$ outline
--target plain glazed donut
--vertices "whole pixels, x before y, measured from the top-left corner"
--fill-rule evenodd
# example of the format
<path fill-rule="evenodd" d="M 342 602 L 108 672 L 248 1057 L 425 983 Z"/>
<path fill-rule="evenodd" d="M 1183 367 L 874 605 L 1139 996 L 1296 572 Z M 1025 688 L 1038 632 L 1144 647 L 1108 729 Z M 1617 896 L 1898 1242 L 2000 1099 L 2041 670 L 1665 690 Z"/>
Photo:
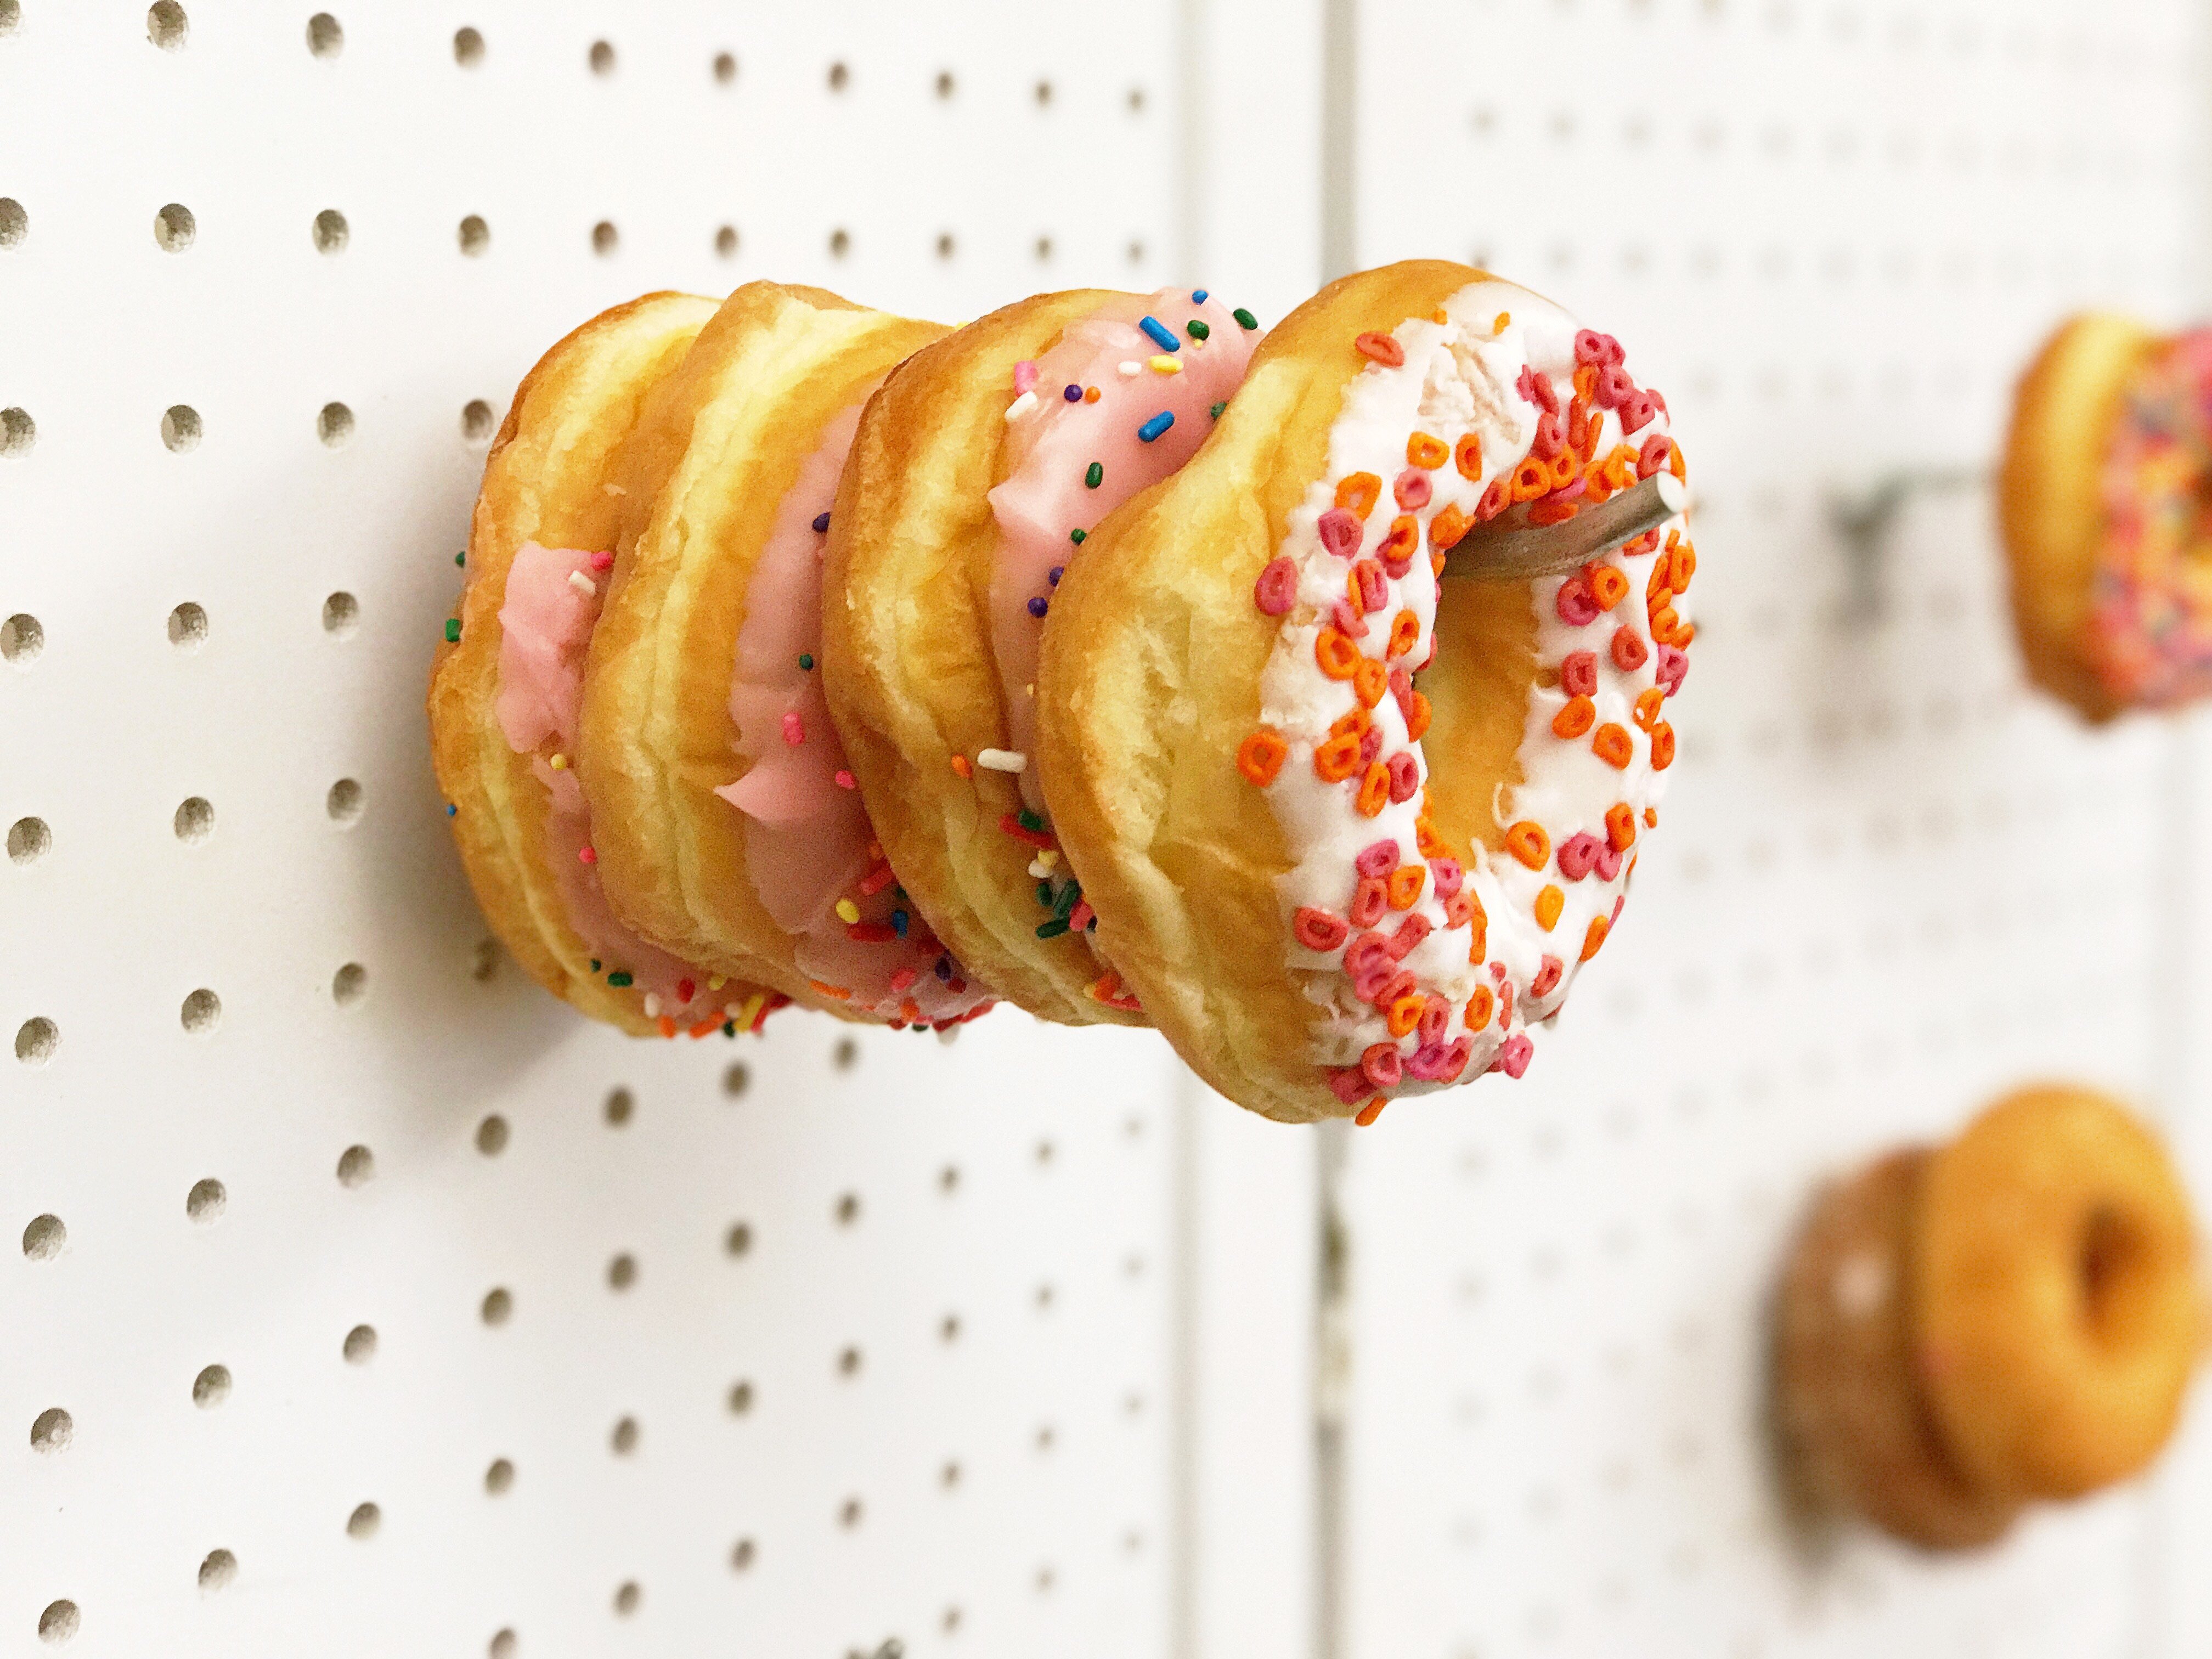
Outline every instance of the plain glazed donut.
<path fill-rule="evenodd" d="M 946 330 L 859 307 L 820 289 L 755 282 L 733 292 L 646 403 L 620 474 L 621 527 L 603 611 L 591 641 L 582 708 L 580 770 L 601 875 L 614 907 L 643 933 L 719 976 L 755 976 L 795 1000 L 851 1018 L 939 1026 L 981 1012 L 990 1000 L 902 900 L 831 720 L 823 692 L 823 560 L 832 502 L 864 403 L 894 366 Z M 688 1024 L 693 1002 L 665 1012 Z"/>
<path fill-rule="evenodd" d="M 1101 525 L 1060 586 L 1046 625 L 1040 688 L 1043 793 L 1062 845 L 1098 917 L 1098 947 L 1180 1053 L 1218 1091 L 1283 1121 L 1376 1114 L 1384 1100 L 1528 1064 L 1531 1028 L 1559 1010 L 1577 969 L 1606 939 L 1675 749 L 1664 705 L 1686 672 L 1682 600 L 1695 561 L 1678 521 L 1565 575 L 1504 585 L 1437 580 L 1445 549 L 1517 500 L 1552 523 L 1664 467 L 1681 475 L 1662 400 L 1629 377 L 1620 348 L 1532 293 L 1459 264 L 1412 261 L 1340 280 L 1269 334 L 1212 435 L 1190 464 Z"/>
<path fill-rule="evenodd" d="M 2212 692 L 2212 538 L 2202 509 L 2212 468 L 2212 329 L 2160 338 L 2128 318 L 2094 313 L 2069 320 L 2045 346 L 2021 383 L 2001 478 L 2000 507 L 2015 619 L 2031 679 L 2097 721 L 2130 707 L 2169 707 Z"/>
<path fill-rule="evenodd" d="M 642 938 L 616 917 L 586 858 L 592 831 L 574 769 L 584 639 L 605 570 L 588 553 L 547 555 L 552 549 L 611 550 L 620 521 L 621 501 L 602 488 L 634 433 L 645 398 L 681 360 L 716 307 L 711 299 L 654 293 L 596 317 L 553 347 L 524 380 L 491 448 L 471 528 L 463 599 L 434 665 L 428 696 L 434 763 L 465 866 L 484 915 L 509 951 L 538 982 L 586 1013 L 639 1035 L 661 1029 L 661 1005 L 674 1005 L 681 985 L 705 982 L 707 971 Z M 741 977 L 718 993 L 714 1024 L 756 1024 L 774 999 Z M 529 572 L 539 563 L 561 565 L 553 582 L 532 585 Z"/>
<path fill-rule="evenodd" d="M 2159 1144 L 2108 1098 L 2075 1087 L 2022 1090 L 1993 1107 L 1947 1148 L 1895 1152 L 1824 1196 L 1795 1243 L 1777 1306 L 1775 1404 L 1788 1474 L 1817 1508 L 1858 1513 L 1898 1536 L 1933 1549 L 1972 1547 L 2000 1537 L 2027 1501 L 2077 1497 L 2139 1471 L 2170 1436 L 2203 1334 L 2187 1201 Z"/>
<path fill-rule="evenodd" d="M 1085 290 L 1040 295 L 1002 309 L 920 350 L 894 374 L 865 410 L 830 520 L 825 635 L 829 702 L 890 864 L 928 923 L 979 978 L 1031 1013 L 1063 1023 L 1146 1023 L 1122 981 L 1091 949 L 1092 904 L 1068 873 L 1032 763 L 1037 732 L 1058 718 L 1037 678 L 1038 640 L 1059 600 L 1060 577 L 1090 558 L 1086 539 L 1118 505 L 1181 467 L 1208 434 L 1243 377 L 1257 320 L 1199 289 L 1142 295 Z"/>

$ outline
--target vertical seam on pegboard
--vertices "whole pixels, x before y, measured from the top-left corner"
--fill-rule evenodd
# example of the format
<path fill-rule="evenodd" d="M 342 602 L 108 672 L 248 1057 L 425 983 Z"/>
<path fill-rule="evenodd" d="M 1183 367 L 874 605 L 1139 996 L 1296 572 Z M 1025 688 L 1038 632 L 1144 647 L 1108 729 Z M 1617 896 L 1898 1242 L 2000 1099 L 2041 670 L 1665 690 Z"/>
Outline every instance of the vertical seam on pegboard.
<path fill-rule="evenodd" d="M 1323 277 L 1330 282 L 1358 268 L 1356 202 L 1358 0 L 1323 0 L 1321 211 Z"/>

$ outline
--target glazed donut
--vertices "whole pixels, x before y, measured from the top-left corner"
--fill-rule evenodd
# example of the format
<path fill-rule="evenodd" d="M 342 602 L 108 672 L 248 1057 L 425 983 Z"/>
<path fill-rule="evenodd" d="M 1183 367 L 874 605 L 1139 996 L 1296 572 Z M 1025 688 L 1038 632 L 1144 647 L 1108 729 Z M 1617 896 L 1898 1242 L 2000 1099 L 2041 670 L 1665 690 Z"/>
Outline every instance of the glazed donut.
<path fill-rule="evenodd" d="M 1374 1118 L 1385 1100 L 1528 1064 L 1531 1027 L 1558 1012 L 1577 969 L 1605 942 L 1675 748 L 1664 705 L 1687 672 L 1682 599 L 1696 562 L 1679 519 L 1567 574 L 1504 584 L 1437 580 L 1445 553 L 1474 526 L 1524 500 L 1535 523 L 1557 522 L 1662 469 L 1682 476 L 1662 398 L 1631 379 L 1620 346 L 1528 291 L 1448 262 L 1409 262 L 1341 279 L 1292 313 L 1259 345 L 1243 386 L 1192 463 L 1099 526 L 1060 585 L 1046 623 L 1039 688 L 1042 787 L 1061 845 L 1098 919 L 1098 947 L 1186 1060 L 1222 1094 L 1275 1119 Z"/>
<path fill-rule="evenodd" d="M 465 866 L 484 915 L 509 951 L 538 982 L 586 1013 L 639 1035 L 658 1030 L 684 985 L 708 983 L 708 972 L 640 936 L 616 916 L 586 857 L 592 829 L 574 770 L 582 640 L 620 522 L 621 500 L 602 488 L 632 435 L 647 395 L 679 362 L 716 309 L 712 300 L 654 293 L 596 317 L 553 347 L 525 379 L 492 446 L 473 515 L 459 613 L 448 620 L 428 696 L 434 768 Z M 772 994 L 741 976 L 721 985 L 690 1024 L 752 1027 L 765 1015 Z M 547 547 L 603 552 L 548 553 Z"/>
<path fill-rule="evenodd" d="M 1146 296 L 1091 290 L 1042 295 L 1000 310 L 916 352 L 867 404 L 830 517 L 825 636 L 829 702 L 890 863 L 927 922 L 981 980 L 1035 1015 L 1066 1023 L 1144 1023 L 1134 997 L 1090 944 L 1094 906 L 1068 872 L 1033 762 L 1041 732 L 1057 717 L 1037 682 L 1036 655 L 1062 577 L 1091 557 L 1087 539 L 1118 506 L 1185 465 L 1218 420 L 1249 359 L 1257 319 L 1201 290 L 1172 289 Z"/>
<path fill-rule="evenodd" d="M 2015 619 L 2031 679 L 2097 721 L 2130 707 L 2169 707 L 2212 692 L 2212 530 L 2203 505 L 2212 480 L 2212 329 L 2160 337 L 2125 317 L 2087 313 L 2068 321 L 2045 346 L 2021 383 L 2002 472 L 2000 505 Z"/>
<path fill-rule="evenodd" d="M 2159 1144 L 2107 1097 L 2076 1087 L 2024 1090 L 1996 1104 L 1947 1148 L 1896 1152 L 1823 1198 L 1794 1245 L 1777 1307 L 1775 1401 L 1788 1473 L 1819 1508 L 1858 1512 L 1896 1535 L 1931 1548 L 1965 1547 L 1996 1540 L 2030 1499 L 2075 1498 L 2142 1469 L 2170 1436 L 2203 1335 L 2187 1201 Z"/>
<path fill-rule="evenodd" d="M 980 1013 L 991 1000 L 903 898 L 828 711 L 823 688 L 823 557 L 837 483 L 866 400 L 898 362 L 946 330 L 859 307 L 820 289 L 754 283 L 733 292 L 646 403 L 619 476 L 621 524 L 603 612 L 590 637 L 579 761 L 602 879 L 616 909 L 645 934 L 720 976 L 753 976 L 793 999 L 851 1018 L 937 1027 Z"/>

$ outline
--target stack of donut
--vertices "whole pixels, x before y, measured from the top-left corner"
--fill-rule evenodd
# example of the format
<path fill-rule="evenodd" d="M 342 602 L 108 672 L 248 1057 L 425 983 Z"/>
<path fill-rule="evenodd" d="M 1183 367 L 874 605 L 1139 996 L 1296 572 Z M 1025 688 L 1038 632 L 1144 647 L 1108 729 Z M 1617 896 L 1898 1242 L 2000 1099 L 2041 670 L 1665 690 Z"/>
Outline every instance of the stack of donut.
<path fill-rule="evenodd" d="M 1005 1000 L 1060 1023 L 1154 1024 L 1221 1093 L 1282 1121 L 1377 1114 L 1389 1099 L 1528 1065 L 1531 1038 L 1613 927 L 1675 747 L 1665 705 L 1684 680 L 1693 554 L 1679 519 L 1564 574 L 1518 581 L 1441 580 L 1451 549 L 1500 514 L 1551 526 L 1681 462 L 1662 397 L 1634 382 L 1620 347 L 1531 293 L 1461 265 L 1412 261 L 1336 282 L 1272 330 L 1202 289 L 1036 295 L 957 331 L 871 311 L 817 289 L 756 283 L 723 301 L 654 294 L 598 317 L 555 347 L 525 380 L 492 449 L 429 702 L 436 768 L 469 874 L 490 921 L 533 976 L 584 1011 L 637 1033 L 736 1033 L 788 1002 L 893 1026 L 945 1028 Z"/>

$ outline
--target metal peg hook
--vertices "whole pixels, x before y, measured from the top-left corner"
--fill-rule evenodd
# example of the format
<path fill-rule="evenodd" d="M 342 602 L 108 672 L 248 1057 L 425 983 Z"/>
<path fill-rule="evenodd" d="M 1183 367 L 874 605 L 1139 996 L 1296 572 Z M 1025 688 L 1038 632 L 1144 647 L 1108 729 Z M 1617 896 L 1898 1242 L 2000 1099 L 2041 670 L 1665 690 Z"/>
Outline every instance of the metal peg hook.
<path fill-rule="evenodd" d="M 1979 465 L 1898 469 L 1881 475 L 1863 491 L 1831 493 L 1827 518 L 1844 545 L 1848 573 L 1841 619 L 1849 625 L 1867 625 L 1880 620 L 1885 610 L 1884 568 L 1898 521 L 1914 496 L 1980 489 L 1990 481 L 1990 471 Z"/>

